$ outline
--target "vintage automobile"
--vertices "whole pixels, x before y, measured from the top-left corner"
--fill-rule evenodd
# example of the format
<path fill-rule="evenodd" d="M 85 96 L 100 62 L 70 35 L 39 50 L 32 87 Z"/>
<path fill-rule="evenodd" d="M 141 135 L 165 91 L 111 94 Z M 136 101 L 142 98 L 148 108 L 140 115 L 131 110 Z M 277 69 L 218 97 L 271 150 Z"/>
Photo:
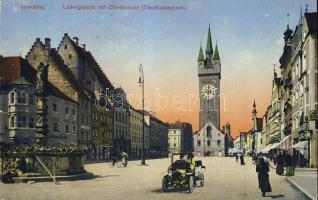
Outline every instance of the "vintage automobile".
<path fill-rule="evenodd" d="M 164 192 L 168 192 L 170 187 L 171 188 L 187 188 L 188 192 L 191 193 L 193 192 L 194 186 L 198 185 L 202 187 L 204 186 L 204 174 L 205 166 L 202 165 L 202 161 L 200 160 L 195 161 L 195 166 L 191 166 L 192 161 L 191 157 L 191 161 L 179 160 L 174 161 L 174 156 L 180 156 L 180 154 L 172 154 L 171 157 L 171 164 L 168 168 L 168 173 L 163 177 L 162 184 L 162 188 Z"/>

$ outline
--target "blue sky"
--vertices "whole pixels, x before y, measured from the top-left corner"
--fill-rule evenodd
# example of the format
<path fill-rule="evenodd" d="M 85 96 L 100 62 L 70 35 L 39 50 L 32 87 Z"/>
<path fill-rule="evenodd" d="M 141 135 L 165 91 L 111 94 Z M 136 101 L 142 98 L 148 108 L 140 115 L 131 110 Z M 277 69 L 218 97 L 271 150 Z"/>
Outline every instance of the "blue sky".
<path fill-rule="evenodd" d="M 74 1 L 67 0 L 45 1 L 28 1 L 24 0 L 16 1 L 2 0 L 0 39 L 0 54 L 5 56 L 20 55 L 25 56 L 37 36 L 44 40 L 45 36 L 52 38 L 52 47 L 57 47 L 64 33 L 68 32 L 71 37 L 78 36 L 80 43 L 86 43 L 87 50 L 91 51 L 107 75 L 116 86 L 121 86 L 129 93 L 138 93 L 139 89 L 136 83 L 138 72 L 138 64 L 142 63 L 145 67 L 146 87 L 146 93 L 152 94 L 155 87 L 159 87 L 162 92 L 170 94 L 177 93 L 196 93 L 198 88 L 197 67 L 197 57 L 201 40 L 205 49 L 208 25 L 211 24 L 213 46 L 218 41 L 219 50 L 222 64 L 222 93 L 228 97 L 229 111 L 238 118 L 246 116 L 250 117 L 250 108 L 244 105 L 251 105 L 254 99 L 259 102 L 261 113 L 270 101 L 271 82 L 273 69 L 272 64 L 277 63 L 283 48 L 283 33 L 286 28 L 287 19 L 286 14 L 290 12 L 290 25 L 293 30 L 299 19 L 300 13 L 300 5 L 304 6 L 309 3 L 309 11 L 315 11 L 317 6 L 315 0 L 226 0 L 219 1 L 213 0 L 160 0 L 155 1 L 111 0 L 90 1 L 86 0 Z M 187 7 L 187 10 L 175 11 L 140 11 L 98 10 L 88 11 L 66 10 L 62 7 L 71 4 L 75 5 L 100 4 L 133 5 L 181 5 Z M 21 10 L 20 4 L 27 5 L 44 5 L 46 9 L 42 11 L 32 10 Z M 233 90 L 236 86 L 240 89 Z"/>

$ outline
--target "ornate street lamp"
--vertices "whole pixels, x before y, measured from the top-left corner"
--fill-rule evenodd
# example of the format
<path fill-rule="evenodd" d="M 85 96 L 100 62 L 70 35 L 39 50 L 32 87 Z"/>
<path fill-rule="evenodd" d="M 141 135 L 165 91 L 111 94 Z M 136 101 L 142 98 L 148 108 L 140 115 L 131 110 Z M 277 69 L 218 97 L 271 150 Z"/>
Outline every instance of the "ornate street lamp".
<path fill-rule="evenodd" d="M 145 115 L 144 104 L 144 80 L 143 67 L 140 63 L 139 68 L 139 82 L 138 80 L 139 87 L 142 87 L 142 152 L 141 165 L 146 165 L 145 156 L 145 124 L 144 120 Z"/>

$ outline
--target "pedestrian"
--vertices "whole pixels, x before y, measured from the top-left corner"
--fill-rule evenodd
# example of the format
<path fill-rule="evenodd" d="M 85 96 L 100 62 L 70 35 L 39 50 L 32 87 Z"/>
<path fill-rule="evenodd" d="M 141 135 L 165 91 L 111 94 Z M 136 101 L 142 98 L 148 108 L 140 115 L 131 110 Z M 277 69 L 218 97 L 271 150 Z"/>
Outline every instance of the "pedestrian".
<path fill-rule="evenodd" d="M 285 155 L 285 161 L 287 169 L 286 170 L 286 176 L 294 176 L 294 169 L 291 155 L 287 153 Z"/>
<path fill-rule="evenodd" d="M 277 156 L 277 161 L 276 170 L 276 174 L 281 175 L 284 173 L 284 159 L 282 154 L 280 152 Z"/>
<path fill-rule="evenodd" d="M 276 152 L 273 157 L 273 162 L 275 166 L 277 163 L 277 157 Z"/>
<path fill-rule="evenodd" d="M 121 154 L 122 163 L 124 167 L 126 167 L 128 163 L 128 155 L 124 150 Z"/>
<path fill-rule="evenodd" d="M 238 162 L 238 159 L 239 157 L 237 153 L 235 157 L 236 157 L 236 162 Z"/>
<path fill-rule="evenodd" d="M 241 154 L 240 159 L 240 161 L 241 165 L 245 165 L 244 156 L 245 155 Z"/>
<path fill-rule="evenodd" d="M 271 192 L 271 184 L 270 186 L 268 171 L 269 173 L 269 164 L 266 162 L 265 161 L 263 157 L 260 157 L 257 165 L 256 166 L 256 172 L 258 173 L 258 177 L 259 187 L 261 189 L 262 195 L 264 198 L 266 192 Z"/>
<path fill-rule="evenodd" d="M 117 157 L 116 152 L 114 149 L 111 154 L 112 167 L 113 166 L 115 166 L 116 161 L 117 163 Z"/>

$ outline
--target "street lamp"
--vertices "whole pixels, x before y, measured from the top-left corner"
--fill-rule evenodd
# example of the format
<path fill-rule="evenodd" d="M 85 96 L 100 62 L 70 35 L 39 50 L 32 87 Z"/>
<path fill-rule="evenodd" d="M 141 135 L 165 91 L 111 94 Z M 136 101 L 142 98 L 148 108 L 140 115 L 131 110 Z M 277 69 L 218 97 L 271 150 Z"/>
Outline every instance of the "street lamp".
<path fill-rule="evenodd" d="M 142 86 L 142 152 L 141 165 L 146 165 L 145 156 L 145 124 L 144 119 L 145 115 L 144 104 L 144 80 L 143 67 L 140 63 L 139 68 L 139 79 L 138 83 L 141 88 Z"/>

